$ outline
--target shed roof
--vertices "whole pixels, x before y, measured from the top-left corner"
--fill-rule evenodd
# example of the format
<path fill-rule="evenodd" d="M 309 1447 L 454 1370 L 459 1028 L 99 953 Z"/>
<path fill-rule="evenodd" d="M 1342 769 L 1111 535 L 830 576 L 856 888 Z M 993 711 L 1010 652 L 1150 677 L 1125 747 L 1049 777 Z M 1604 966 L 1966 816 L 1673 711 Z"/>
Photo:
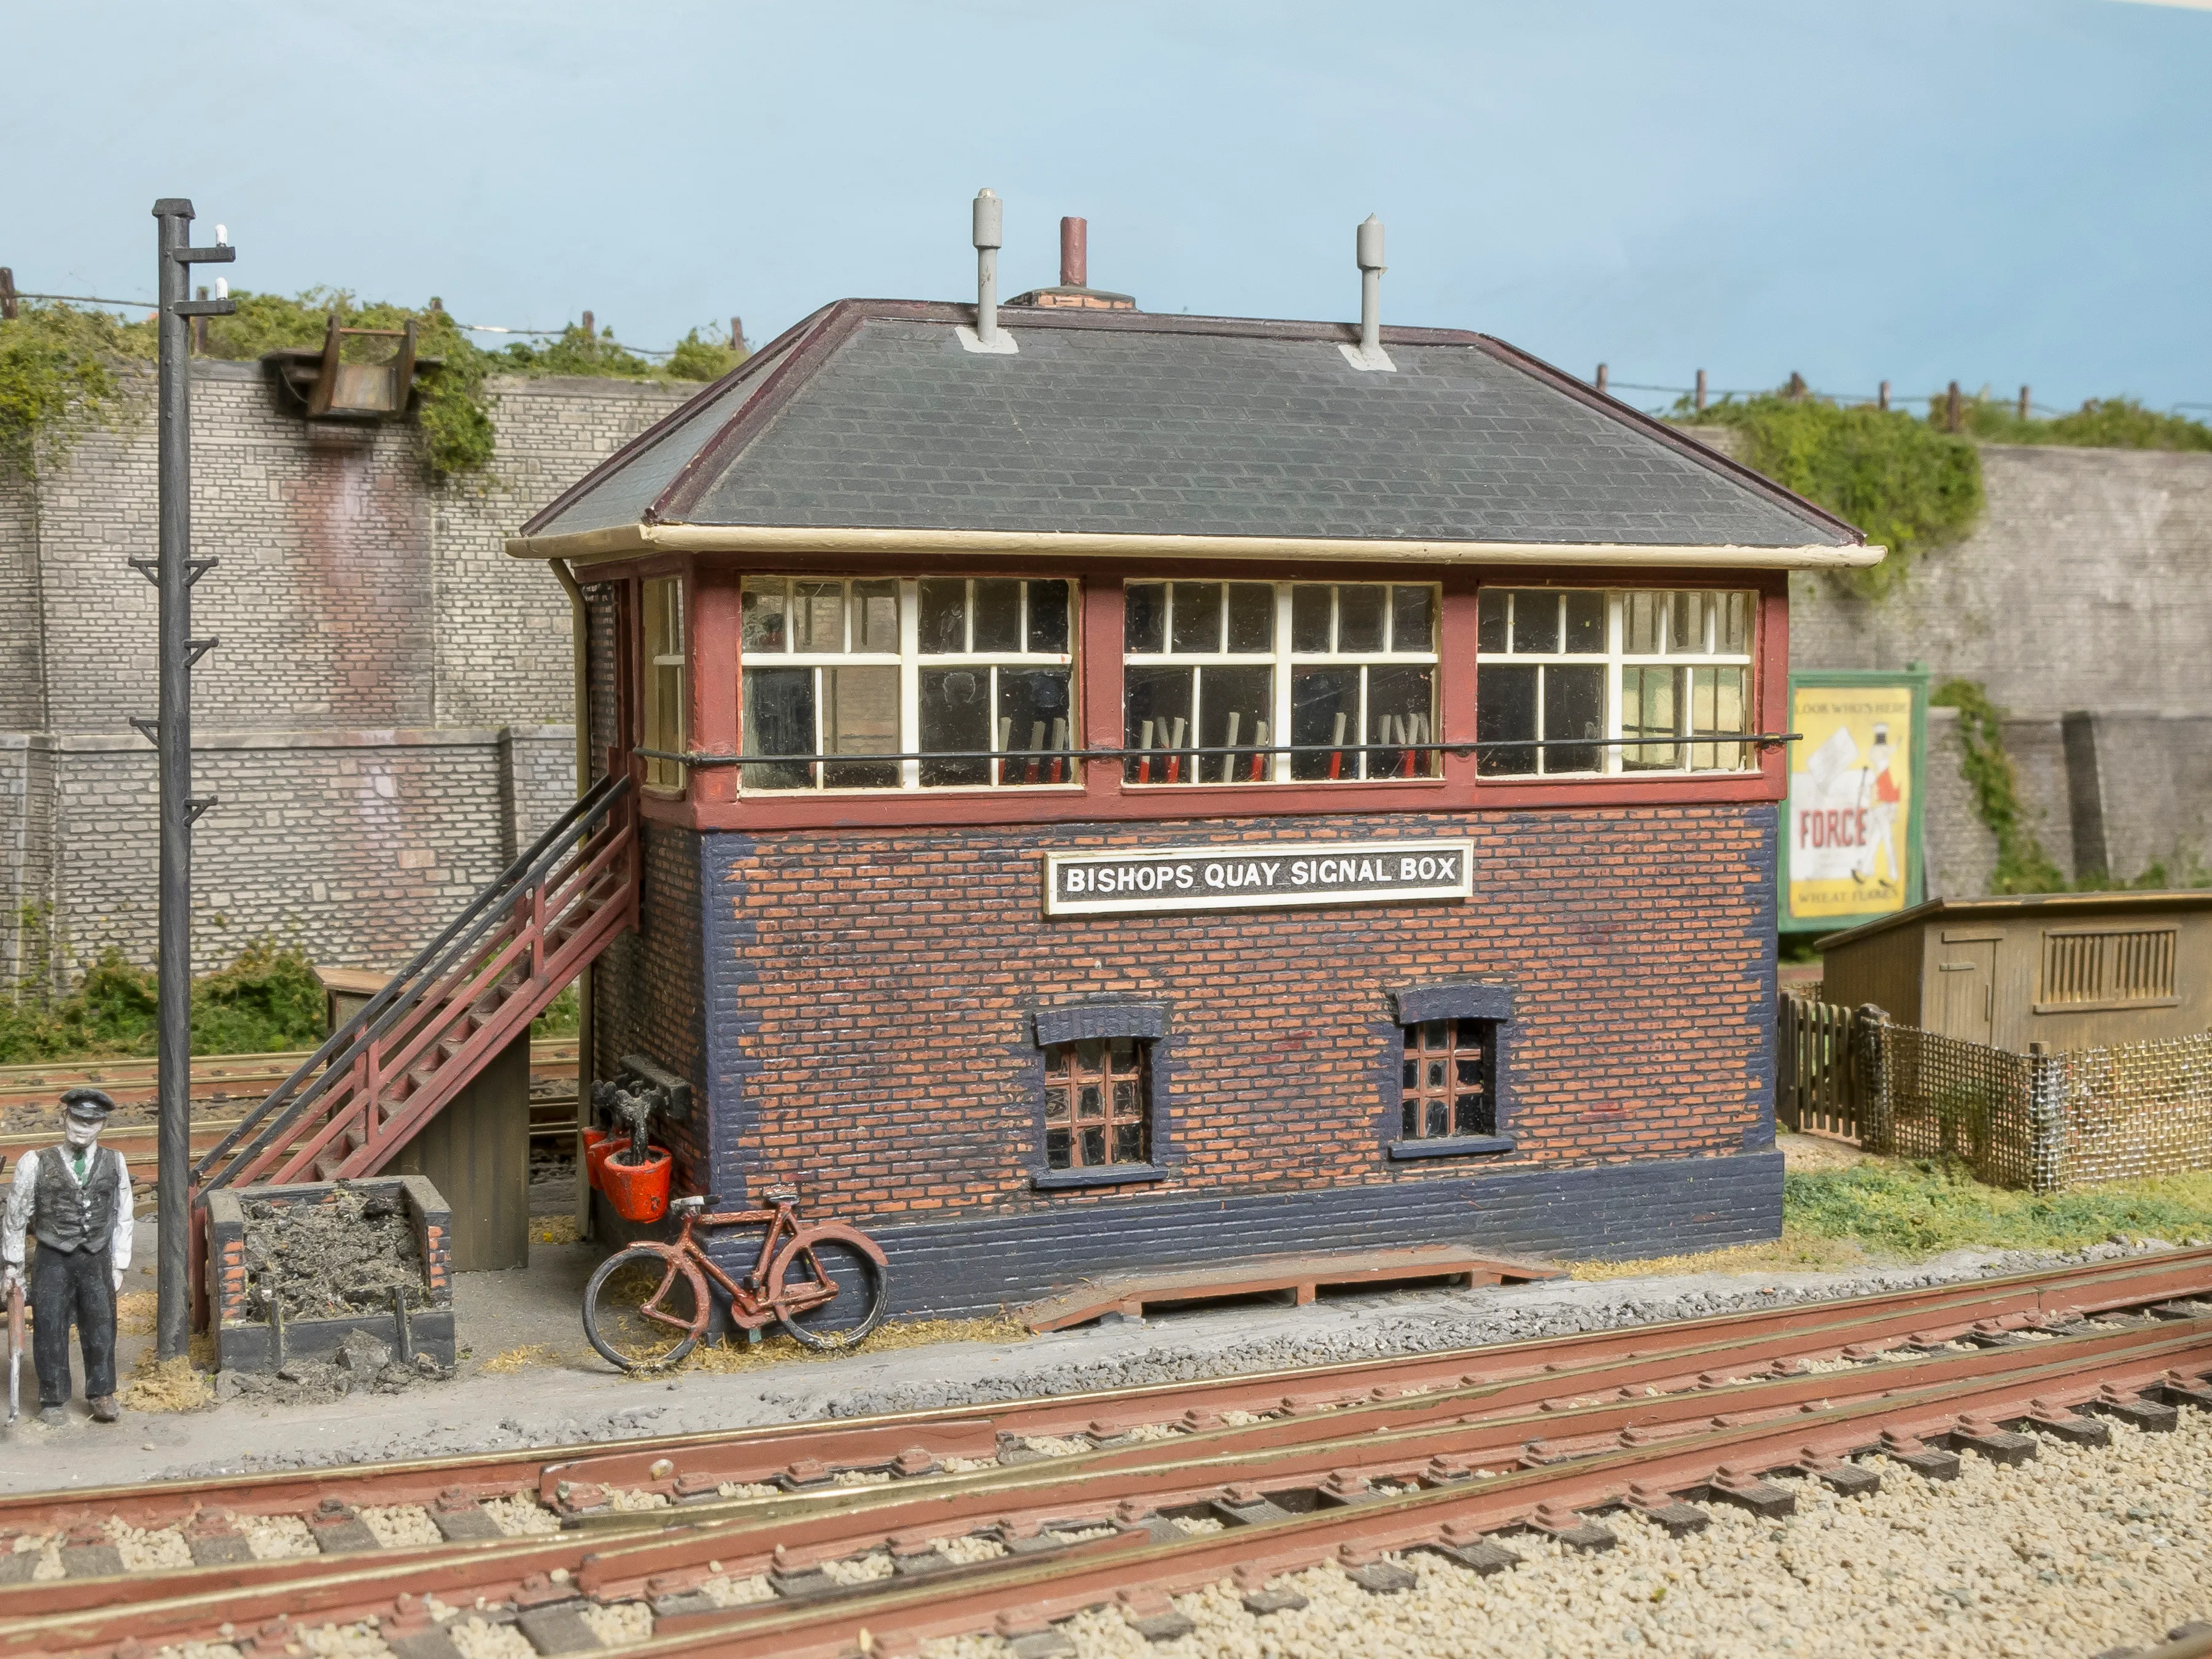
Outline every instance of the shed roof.
<path fill-rule="evenodd" d="M 665 526 L 1168 537 L 1330 538 L 1361 542 L 1572 544 L 1832 550 L 1851 563 L 1876 556 L 1850 526 L 1669 428 L 1485 335 L 1389 328 L 1382 336 L 1395 372 L 1357 369 L 1339 348 L 1358 338 L 1351 325 L 1006 307 L 999 319 L 1018 349 L 1000 356 L 964 349 L 956 331 L 975 319 L 972 307 L 910 301 L 842 301 L 817 312 L 629 445 L 528 521 L 513 552 L 557 555 L 579 535 Z"/>
<path fill-rule="evenodd" d="M 2158 890 L 1965 898 L 1938 898 L 1817 940 L 1815 947 L 1825 952 L 1891 931 L 1941 919 L 2006 921 L 2027 919 L 2043 923 L 2062 923 L 2078 918 L 2212 908 L 2212 890 Z"/>

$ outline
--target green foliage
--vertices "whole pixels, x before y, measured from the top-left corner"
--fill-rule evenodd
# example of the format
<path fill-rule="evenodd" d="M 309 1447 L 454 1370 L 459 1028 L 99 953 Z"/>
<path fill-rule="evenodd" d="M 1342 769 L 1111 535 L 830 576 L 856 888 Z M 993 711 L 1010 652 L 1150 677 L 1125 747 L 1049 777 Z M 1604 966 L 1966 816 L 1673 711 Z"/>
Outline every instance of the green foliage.
<path fill-rule="evenodd" d="M 1997 840 L 1998 856 L 1991 883 L 1992 891 L 2002 895 L 2064 891 L 2068 881 L 2042 847 L 2018 796 L 2016 772 L 2003 744 L 2001 712 L 1978 682 L 1954 678 L 1939 686 L 1930 698 L 1931 706 L 1955 708 L 1960 713 L 1960 773 L 1974 791 L 1978 816 Z"/>
<path fill-rule="evenodd" d="M 276 1052 L 314 1048 L 325 1036 L 325 994 L 311 963 L 297 947 L 279 947 L 265 940 L 249 944 L 230 966 L 193 981 L 191 1045 L 195 1054 Z M 87 971 L 74 993 L 46 1002 L 27 994 L 0 1006 L 0 1065 L 106 1056 L 149 1056 L 155 1051 L 156 978 L 110 947 Z"/>
<path fill-rule="evenodd" d="M 2117 1233 L 2175 1240 L 2212 1235 L 2212 1170 L 2038 1195 L 1983 1185 L 1958 1165 L 1931 1161 L 1861 1163 L 1845 1170 L 1792 1172 L 1784 1176 L 1784 1229 L 1801 1229 L 1832 1238 L 1856 1238 L 1873 1251 L 1920 1258 L 1965 1247 L 2065 1249 L 2101 1241 Z"/>
<path fill-rule="evenodd" d="M 665 368 L 672 379 L 705 382 L 715 381 L 743 362 L 749 354 L 713 340 L 702 338 L 696 327 L 677 345 Z"/>
<path fill-rule="evenodd" d="M 236 313 L 208 320 L 205 355 L 219 360 L 254 361 L 273 349 L 320 349 L 332 314 L 343 327 L 398 331 L 416 324 L 418 362 L 425 362 L 416 407 L 430 469 L 441 478 L 482 471 L 495 451 L 486 380 L 493 374 L 581 376 L 675 382 L 716 380 L 745 356 L 690 331 L 664 368 L 621 346 L 609 328 L 592 333 L 573 325 L 546 343 L 513 343 L 494 351 L 480 349 L 434 298 L 422 309 L 361 300 L 346 289 L 315 288 L 294 296 L 235 291 Z M 153 323 L 123 324 L 104 313 L 27 302 L 19 320 L 0 324 L 0 459 L 31 465 L 42 443 L 50 457 L 63 455 L 76 435 L 90 426 L 114 424 L 125 397 L 113 365 L 124 360 L 151 361 L 157 349 Z M 386 362 L 398 349 L 395 340 L 353 337 L 342 340 L 341 355 L 349 362 Z"/>
<path fill-rule="evenodd" d="M 2073 413 L 2052 418 L 2020 417 L 2016 404 L 1984 393 L 1960 401 L 1960 431 L 1978 441 L 2010 444 L 2187 451 L 2212 451 L 2212 426 L 2182 416 L 2148 410 L 2134 398 L 2091 399 Z M 1947 418 L 1943 395 L 1931 398 L 1927 422 L 1939 427 Z"/>
<path fill-rule="evenodd" d="M 580 1006 L 578 988 L 572 984 L 562 991 L 532 1022 L 530 1033 L 533 1038 L 553 1038 L 577 1036 L 580 1029 Z"/>
<path fill-rule="evenodd" d="M 50 465 L 64 459 L 76 437 L 90 428 L 112 426 L 125 411 L 125 390 L 112 369 L 118 361 L 150 360 L 155 354 L 155 326 L 150 323 L 124 323 L 103 312 L 77 310 L 66 304 L 24 301 L 15 319 L 0 321 L 0 459 L 27 472 L 44 459 Z"/>
<path fill-rule="evenodd" d="M 1815 398 L 1768 395 L 1741 402 L 1725 400 L 1700 411 L 1679 404 L 1674 414 L 1683 424 L 1725 426 L 1745 434 L 1744 463 L 1851 522 L 1890 552 L 1881 565 L 1839 578 L 1867 597 L 1876 597 L 1899 586 L 1917 554 L 1965 537 L 1981 514 L 1984 499 L 1979 454 L 1972 443 L 1903 413 L 1863 406 L 1847 408 Z"/>

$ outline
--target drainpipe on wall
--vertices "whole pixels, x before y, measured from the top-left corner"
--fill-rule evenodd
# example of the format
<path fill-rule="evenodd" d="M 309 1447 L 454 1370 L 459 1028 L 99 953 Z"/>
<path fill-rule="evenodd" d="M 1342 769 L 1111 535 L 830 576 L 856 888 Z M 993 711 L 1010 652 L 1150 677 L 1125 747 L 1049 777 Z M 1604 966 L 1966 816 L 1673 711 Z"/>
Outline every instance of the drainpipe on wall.
<path fill-rule="evenodd" d="M 591 741 L 588 611 L 580 586 L 566 562 L 556 558 L 547 562 L 565 591 L 572 608 L 576 787 L 580 799 L 591 787 Z M 578 975 L 579 1019 L 577 1074 L 576 1219 L 580 1237 L 589 1237 L 591 1221 L 590 1188 L 584 1173 L 584 1131 L 591 1126 L 591 1085 L 593 1079 L 593 969 L 588 965 Z"/>

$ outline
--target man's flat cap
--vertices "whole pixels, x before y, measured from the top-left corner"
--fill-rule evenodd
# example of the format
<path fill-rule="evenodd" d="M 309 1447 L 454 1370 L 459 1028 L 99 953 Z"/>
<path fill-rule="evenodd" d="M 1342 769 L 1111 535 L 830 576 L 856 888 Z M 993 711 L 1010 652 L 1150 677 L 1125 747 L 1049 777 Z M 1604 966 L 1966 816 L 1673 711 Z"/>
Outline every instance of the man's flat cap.
<path fill-rule="evenodd" d="M 115 1103 L 100 1090 L 80 1086 L 66 1091 L 61 1096 L 61 1105 L 65 1114 L 82 1121 L 103 1121 L 117 1108 Z"/>

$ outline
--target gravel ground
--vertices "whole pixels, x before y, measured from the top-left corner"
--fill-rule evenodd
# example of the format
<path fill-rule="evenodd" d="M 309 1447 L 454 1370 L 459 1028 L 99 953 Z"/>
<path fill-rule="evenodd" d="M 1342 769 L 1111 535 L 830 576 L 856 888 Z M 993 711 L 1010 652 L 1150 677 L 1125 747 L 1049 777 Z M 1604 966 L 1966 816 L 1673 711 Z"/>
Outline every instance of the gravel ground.
<path fill-rule="evenodd" d="M 1425 1552 L 1401 1558 L 1420 1582 L 1404 1594 L 1373 1595 L 1328 1565 L 1276 1581 L 1310 1598 L 1306 1608 L 1253 1617 L 1228 1581 L 1174 1601 L 1197 1629 L 1177 1641 L 1148 1644 L 1114 1610 L 1092 1610 L 1062 1626 L 1081 1659 L 1419 1659 L 1478 1653 L 1508 1659 L 1595 1659 L 1639 1650 L 1683 1659 L 1771 1659 L 1771 1656 L 1943 1656 L 1945 1659 L 2084 1659 L 2117 1644 L 2151 1647 L 2183 1620 L 2212 1616 L 2212 1415 L 2185 1410 L 2178 1433 L 2150 1436 L 2116 1423 L 2110 1449 L 2074 1449 L 2045 1439 L 2035 1462 L 2011 1470 L 1967 1455 L 1957 1481 L 1929 1483 L 1882 1459 L 1883 1490 L 1868 1498 L 1839 1498 L 1814 1481 L 1779 1481 L 1796 1492 L 1800 1513 L 1776 1522 L 1717 1505 L 1708 1529 L 1678 1541 L 1638 1516 L 1607 1516 L 1621 1543 L 1604 1554 L 1581 1554 L 1526 1534 L 1508 1540 L 1524 1565 L 1487 1579 Z M 1007 1659 L 1012 1646 L 995 1637 L 925 1643 L 923 1659 Z"/>
<path fill-rule="evenodd" d="M 725 1374 L 685 1373 L 669 1382 L 624 1378 L 597 1361 L 532 1366 L 509 1375 L 473 1374 L 438 1386 L 433 1397 L 358 1395 L 325 1405 L 234 1401 L 211 1410 L 158 1419 L 131 1413 L 121 1432 L 79 1419 L 52 1431 L 27 1421 L 0 1466 L 0 1492 L 296 1468 L 842 1418 L 1313 1366 L 1629 1326 L 1974 1279 L 2171 1247 L 2108 1244 L 2063 1255 L 1965 1250 L 1917 1265 L 1836 1272 L 1710 1273 L 1584 1282 L 1561 1280 L 1510 1286 L 1389 1291 L 1329 1297 L 1305 1309 L 1269 1304 L 1225 1307 L 1077 1329 L 1012 1343 L 953 1343 Z M 517 1274 L 461 1275 L 456 1297 L 463 1319 L 487 1319 Z"/>

